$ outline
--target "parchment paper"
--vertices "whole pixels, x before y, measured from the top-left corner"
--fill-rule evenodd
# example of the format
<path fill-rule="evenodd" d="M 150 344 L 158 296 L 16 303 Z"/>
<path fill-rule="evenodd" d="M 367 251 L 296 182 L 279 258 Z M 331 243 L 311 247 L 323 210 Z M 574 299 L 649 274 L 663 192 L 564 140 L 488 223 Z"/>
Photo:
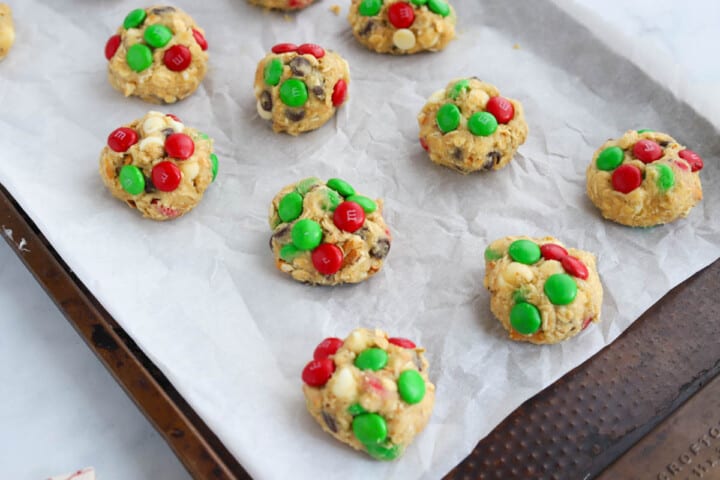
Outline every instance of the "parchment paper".
<path fill-rule="evenodd" d="M 358 45 L 347 30 L 345 3 L 340 17 L 331 13 L 326 0 L 291 18 L 259 10 L 239 0 L 176 1 L 208 31 L 211 69 L 201 88 L 189 100 L 162 108 L 214 137 L 221 163 L 219 176 L 198 208 L 182 219 L 165 223 L 147 222 L 105 192 L 96 170 L 99 153 L 110 130 L 157 107 L 122 97 L 106 83 L 103 45 L 136 1 L 13 1 L 18 36 L 14 50 L 0 66 L 0 179 L 84 283 L 164 373 L 252 475 L 258 478 L 439 478 L 466 456 L 478 441 L 517 406 L 609 343 L 672 287 L 720 256 L 718 132 L 674 95 L 608 47 L 549 0 L 526 2 L 455 0 L 460 34 L 445 52 L 402 58 L 375 55 Z M 304 410 L 300 374 L 315 345 L 326 336 L 344 336 L 357 326 L 378 327 L 427 347 L 438 400 L 429 426 L 398 462 L 377 463 L 327 437 Z M 275 270 L 267 244 L 270 231 L 265 218 L 271 198 L 284 185 L 309 175 L 345 178 L 364 194 L 386 199 L 385 216 L 395 240 L 383 271 L 370 281 L 352 287 L 314 288 L 293 282 Z M 510 234 L 555 235 L 568 245 L 596 252 L 605 289 L 603 322 L 564 344 L 542 347 L 511 342 L 489 311 L 489 298 L 482 286 L 484 248 L 491 240 Z M 668 132 L 703 156 L 705 198 L 686 219 L 658 228 L 633 229 L 603 221 L 584 193 L 584 170 L 600 143 L 631 128 L 649 128 Z M 532 133 L 514 161 L 502 171 L 465 177 L 432 164 L 418 144 L 416 116 L 429 95 L 453 78 L 474 74 L 499 86 L 503 94 L 523 101 Z M 314 41 L 341 52 L 351 64 L 350 101 L 326 127 L 298 138 L 273 134 L 256 113 L 251 86 L 256 63 L 274 43 Z M 614 50 L 622 51 L 622 36 L 612 38 Z"/>

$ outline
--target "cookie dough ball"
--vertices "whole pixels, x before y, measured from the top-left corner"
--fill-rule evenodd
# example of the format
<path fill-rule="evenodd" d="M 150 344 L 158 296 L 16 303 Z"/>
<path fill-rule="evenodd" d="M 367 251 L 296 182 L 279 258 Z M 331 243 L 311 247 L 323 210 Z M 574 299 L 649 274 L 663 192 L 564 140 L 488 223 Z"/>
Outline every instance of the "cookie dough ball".
<path fill-rule="evenodd" d="M 108 61 L 108 77 L 112 86 L 126 96 L 136 96 L 147 102 L 158 104 L 165 103 L 173 103 L 190 95 L 197 89 L 206 74 L 208 57 L 207 50 L 208 46 L 203 30 L 197 26 L 191 17 L 176 7 L 168 6 L 157 6 L 132 11 L 127 15 L 121 27 L 106 43 L 105 54 Z"/>
<path fill-rule="evenodd" d="M 348 19 L 354 35 L 358 41 L 369 49 L 379 53 L 402 54 L 411 54 L 423 51 L 441 51 L 455 36 L 456 15 L 451 6 L 443 0 L 412 0 L 408 1 L 378 0 L 352 0 Z"/>
<path fill-rule="evenodd" d="M 289 11 L 302 9 L 312 4 L 314 0 L 247 0 L 252 4 L 269 9 Z"/>
<path fill-rule="evenodd" d="M 318 128 L 327 122 L 347 99 L 348 86 L 350 81 L 348 63 L 339 55 L 314 44 L 303 44 L 299 46 L 288 43 L 283 43 L 274 46 L 271 53 L 261 60 L 256 70 L 254 90 L 257 101 L 257 110 L 260 117 L 271 122 L 274 132 L 283 132 L 295 135 Z"/>
<path fill-rule="evenodd" d="M 671 222 L 681 217 L 686 217 L 694 205 L 702 199 L 702 189 L 698 171 L 704 166 L 701 157 L 692 150 L 688 150 L 667 134 L 647 130 L 631 131 L 616 140 L 609 140 L 595 152 L 593 159 L 586 172 L 588 196 L 606 218 L 621 224 L 636 227 L 647 227 Z"/>
<path fill-rule="evenodd" d="M 473 77 L 455 80 L 449 83 L 446 88 L 433 94 L 418 116 L 420 144 L 429 154 L 432 161 L 465 174 L 479 170 L 498 170 L 510 162 L 518 148 L 526 139 L 528 132 L 521 103 L 516 100 L 502 97 L 497 87 Z"/>
<path fill-rule="evenodd" d="M 389 338 L 385 332 L 378 330 L 356 329 L 344 341 L 338 338 L 327 338 L 318 345 L 314 352 L 314 359 L 308 363 L 302 373 L 303 385 L 307 409 L 324 430 L 340 441 L 379 460 L 392 460 L 399 457 L 416 436 L 425 428 L 433 409 L 435 388 L 428 378 L 428 363 L 424 357 L 424 349 L 416 346 L 412 341 L 402 338 Z"/>
<path fill-rule="evenodd" d="M 7 55 L 15 40 L 15 31 L 10 6 L 4 3 L 0 3 L 0 61 Z"/>
<path fill-rule="evenodd" d="M 324 182 L 312 176 L 284 188 L 274 197 L 270 210 L 269 220 L 273 233 L 269 244 L 275 257 L 277 268 L 301 282 L 326 285 L 360 282 L 379 272 L 390 249 L 391 241 L 390 233 L 381 215 L 382 202 L 357 194 L 352 186 L 343 180 L 334 178 Z"/>
<path fill-rule="evenodd" d="M 603 291 L 597 271 L 595 257 L 591 253 L 571 248 L 566 249 L 557 239 L 551 237 L 533 238 L 523 236 L 502 238 L 491 243 L 485 251 L 486 269 L 484 284 L 491 294 L 491 310 L 509 333 L 511 339 L 539 344 L 553 344 L 570 338 L 600 319 Z"/>
<path fill-rule="evenodd" d="M 205 191 L 214 180 L 218 169 L 218 158 L 212 151 L 212 140 L 207 135 L 184 125 L 176 116 L 152 111 L 143 117 L 113 131 L 108 137 L 107 146 L 102 149 L 100 160 L 100 174 L 104 183 L 113 195 L 152 220 L 166 220 L 178 217 L 192 210 L 200 201 Z"/>

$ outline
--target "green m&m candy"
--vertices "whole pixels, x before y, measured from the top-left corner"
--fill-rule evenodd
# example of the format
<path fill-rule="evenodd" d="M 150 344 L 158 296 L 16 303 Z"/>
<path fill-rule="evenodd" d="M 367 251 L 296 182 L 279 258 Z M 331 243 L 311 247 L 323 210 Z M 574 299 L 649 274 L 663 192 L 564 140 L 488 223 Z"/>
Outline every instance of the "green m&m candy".
<path fill-rule="evenodd" d="M 385 367 L 388 361 L 388 357 L 387 352 L 379 348 L 368 348 L 359 354 L 354 363 L 356 367 L 362 370 L 367 370 L 378 371 Z"/>
<path fill-rule="evenodd" d="M 144 9 L 139 8 L 131 11 L 125 18 L 122 26 L 126 29 L 135 28 L 143 23 L 147 15 Z"/>
<path fill-rule="evenodd" d="M 217 155 L 211 152 L 210 157 L 211 165 L 212 177 L 212 181 L 214 181 L 217 175 L 219 167 L 219 161 Z"/>
<path fill-rule="evenodd" d="M 363 209 L 365 213 L 370 213 L 374 212 L 377 208 L 377 203 L 373 200 L 367 197 L 360 195 L 352 195 L 346 198 L 347 201 L 354 202 L 360 205 Z"/>
<path fill-rule="evenodd" d="M 283 246 L 280 251 L 280 258 L 288 262 L 290 262 L 296 257 L 303 252 L 290 243 Z"/>
<path fill-rule="evenodd" d="M 353 433 L 358 440 L 367 446 L 369 444 L 378 444 L 384 442 L 387 437 L 387 425 L 383 417 L 375 413 L 364 413 L 353 418 L 352 425 Z"/>
<path fill-rule="evenodd" d="M 378 444 L 365 444 L 369 455 L 378 460 L 393 460 L 399 456 L 401 451 L 398 445 L 394 445 L 386 446 Z"/>
<path fill-rule="evenodd" d="M 155 48 L 160 48 L 165 46 L 172 38 L 172 31 L 164 25 L 160 24 L 155 24 L 146 28 L 143 36 L 148 45 Z"/>
<path fill-rule="evenodd" d="M 492 249 L 490 247 L 486 247 L 484 254 L 484 257 L 486 261 L 492 261 L 497 260 L 503 257 L 502 253 Z"/>
<path fill-rule="evenodd" d="M 411 3 L 416 6 L 421 6 L 426 4 L 428 0 L 410 0 Z"/>
<path fill-rule="evenodd" d="M 428 7 L 431 11 L 444 17 L 448 16 L 450 13 L 450 8 L 448 4 L 443 0 L 428 0 Z"/>
<path fill-rule="evenodd" d="M 274 58 L 269 62 L 265 65 L 264 72 L 264 80 L 267 85 L 276 86 L 280 81 L 283 71 L 283 65 L 282 61 L 278 58 Z"/>
<path fill-rule="evenodd" d="M 145 188 L 145 178 L 141 169 L 133 165 L 126 165 L 121 168 L 119 175 L 119 180 L 122 187 L 125 191 L 131 195 L 137 195 L 143 192 Z"/>
<path fill-rule="evenodd" d="M 278 215 L 283 222 L 289 222 L 299 217 L 303 210 L 303 198 L 298 192 L 290 192 L 281 199 L 278 206 Z"/>
<path fill-rule="evenodd" d="M 307 87 L 304 82 L 296 78 L 290 78 L 281 85 L 279 93 L 281 101 L 286 105 L 292 107 L 301 107 L 308 101 L 308 92 Z"/>
<path fill-rule="evenodd" d="M 648 132 L 654 132 L 654 130 L 648 129 L 641 129 L 636 131 L 638 132 L 636 133 L 640 134 Z"/>
<path fill-rule="evenodd" d="M 355 189 L 347 182 L 341 179 L 337 178 L 332 178 L 327 181 L 328 187 L 334 190 L 344 197 L 348 197 L 355 194 Z"/>
<path fill-rule="evenodd" d="M 510 256 L 514 261 L 528 265 L 532 265 L 541 259 L 541 251 L 539 246 L 530 240 L 520 239 L 511 243 L 508 249 L 508 252 Z"/>
<path fill-rule="evenodd" d="M 143 44 L 134 44 L 127 50 L 126 59 L 128 65 L 134 72 L 140 72 L 150 67 L 153 61 L 152 52 L 148 46 Z"/>
<path fill-rule="evenodd" d="M 476 112 L 468 119 L 467 126 L 471 133 L 477 136 L 488 136 L 493 134 L 498 129 L 498 123 L 496 118 L 489 112 Z"/>
<path fill-rule="evenodd" d="M 461 94 L 469 89 L 470 83 L 468 79 L 462 79 L 454 84 L 450 91 L 449 95 L 448 95 L 451 99 L 455 99 Z"/>
<path fill-rule="evenodd" d="M 574 280 L 570 275 L 564 274 L 554 274 L 547 278 L 544 287 L 544 291 L 553 305 L 566 305 L 571 303 L 575 298 L 577 294 L 577 286 Z"/>
<path fill-rule="evenodd" d="M 353 403 L 355 404 L 350 405 L 347 410 L 350 415 L 355 416 L 365 413 L 367 413 L 367 410 L 358 403 Z"/>
<path fill-rule="evenodd" d="M 523 303 L 527 302 L 527 297 L 526 299 L 527 292 L 522 289 L 518 289 L 513 292 L 512 297 L 514 303 Z"/>
<path fill-rule="evenodd" d="M 447 133 L 454 130 L 460 125 L 461 113 L 458 107 L 451 103 L 441 106 L 436 115 L 436 121 L 440 130 L 444 133 Z"/>
<path fill-rule="evenodd" d="M 316 177 L 309 177 L 299 181 L 296 185 L 296 191 L 303 196 L 309 192 L 312 187 L 318 184 L 322 183 L 320 179 Z"/>
<path fill-rule="evenodd" d="M 424 380 L 420 373 L 414 370 L 406 370 L 399 375 L 397 383 L 398 385 L 398 390 L 402 399 L 409 404 L 416 404 L 422 401 L 425 395 L 426 388 Z"/>
<path fill-rule="evenodd" d="M 318 246 L 322 240 L 322 228 L 318 222 L 306 218 L 298 221 L 293 227 L 291 231 L 291 236 L 293 244 L 300 250 L 312 250 Z"/>
<path fill-rule="evenodd" d="M 382 6 L 382 0 L 362 0 L 359 6 L 358 11 L 361 16 L 373 16 L 377 15 L 380 11 Z"/>
<path fill-rule="evenodd" d="M 510 313 L 510 322 L 513 328 L 518 332 L 524 335 L 530 335 L 537 332 L 541 326 L 541 315 L 539 309 L 534 305 L 522 302 L 524 303 L 517 303 L 512 309 Z"/>
<path fill-rule="evenodd" d="M 661 192 L 666 192 L 674 186 L 675 182 L 675 176 L 673 171 L 668 165 L 664 164 L 654 164 L 653 166 L 657 171 L 658 175 L 656 180 L 656 184 L 658 188 Z"/>
<path fill-rule="evenodd" d="M 624 156 L 623 150 L 617 146 L 613 146 L 605 149 L 599 154 L 596 161 L 596 165 L 599 170 L 608 171 L 614 170 L 616 168 L 622 163 Z"/>

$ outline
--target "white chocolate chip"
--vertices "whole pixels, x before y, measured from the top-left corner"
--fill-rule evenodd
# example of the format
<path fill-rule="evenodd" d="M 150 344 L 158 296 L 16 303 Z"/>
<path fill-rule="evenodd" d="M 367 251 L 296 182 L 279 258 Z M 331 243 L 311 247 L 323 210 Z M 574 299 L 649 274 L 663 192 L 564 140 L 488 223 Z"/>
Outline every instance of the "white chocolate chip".
<path fill-rule="evenodd" d="M 266 120 L 272 120 L 272 112 L 269 112 L 263 109 L 261 105 L 261 103 L 258 99 L 256 106 L 258 113 L 260 117 Z"/>
<path fill-rule="evenodd" d="M 176 121 L 170 117 L 166 117 L 166 120 L 171 128 L 177 133 L 182 133 L 184 129 L 185 128 L 183 123 Z"/>
<path fill-rule="evenodd" d="M 164 141 L 161 137 L 157 136 L 149 136 L 140 141 L 139 146 L 140 151 L 146 151 L 155 146 L 164 147 Z"/>
<path fill-rule="evenodd" d="M 554 274 L 559 273 L 564 273 L 564 269 L 562 267 L 560 262 L 556 260 L 545 260 L 539 268 L 539 270 L 544 277 L 548 277 Z"/>
<path fill-rule="evenodd" d="M 510 284 L 516 286 L 533 281 L 534 276 L 533 271 L 527 265 L 516 262 L 511 262 L 503 272 L 503 278 Z"/>
<path fill-rule="evenodd" d="M 166 123 L 163 117 L 155 116 L 151 116 L 144 121 L 142 126 L 143 132 L 147 135 L 160 131 L 166 127 Z"/>
<path fill-rule="evenodd" d="M 413 48 L 416 43 L 416 39 L 414 34 L 411 30 L 407 29 L 399 29 L 394 33 L 393 38 L 393 42 L 396 47 L 402 50 L 408 50 Z"/>
<path fill-rule="evenodd" d="M 339 400 L 352 401 L 357 397 L 358 389 L 352 370 L 348 367 L 342 367 L 334 376 L 331 391 Z"/>
<path fill-rule="evenodd" d="M 444 102 L 446 95 L 446 93 L 444 89 L 440 89 L 442 90 L 438 90 L 431 95 L 429 99 L 429 102 L 435 103 L 439 103 Z"/>
<path fill-rule="evenodd" d="M 187 161 L 181 163 L 181 169 L 184 177 L 191 181 L 197 177 L 200 171 L 200 167 L 197 161 Z"/>
<path fill-rule="evenodd" d="M 364 350 L 367 346 L 367 342 L 362 331 L 353 331 L 349 336 L 345 342 L 344 346 L 354 352 L 359 353 Z"/>

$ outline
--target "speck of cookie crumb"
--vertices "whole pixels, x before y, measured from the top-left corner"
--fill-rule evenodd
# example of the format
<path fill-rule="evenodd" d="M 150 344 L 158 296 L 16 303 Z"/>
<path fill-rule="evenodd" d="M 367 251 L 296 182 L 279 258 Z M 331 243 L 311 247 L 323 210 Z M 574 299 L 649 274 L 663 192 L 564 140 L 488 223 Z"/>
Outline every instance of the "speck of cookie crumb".
<path fill-rule="evenodd" d="M 330 7 L 330 11 L 336 15 L 339 15 L 341 11 L 341 7 L 338 5 L 331 5 Z"/>
<path fill-rule="evenodd" d="M 515 43 L 512 48 L 516 50 L 519 50 L 520 49 L 520 45 L 516 43 Z"/>

